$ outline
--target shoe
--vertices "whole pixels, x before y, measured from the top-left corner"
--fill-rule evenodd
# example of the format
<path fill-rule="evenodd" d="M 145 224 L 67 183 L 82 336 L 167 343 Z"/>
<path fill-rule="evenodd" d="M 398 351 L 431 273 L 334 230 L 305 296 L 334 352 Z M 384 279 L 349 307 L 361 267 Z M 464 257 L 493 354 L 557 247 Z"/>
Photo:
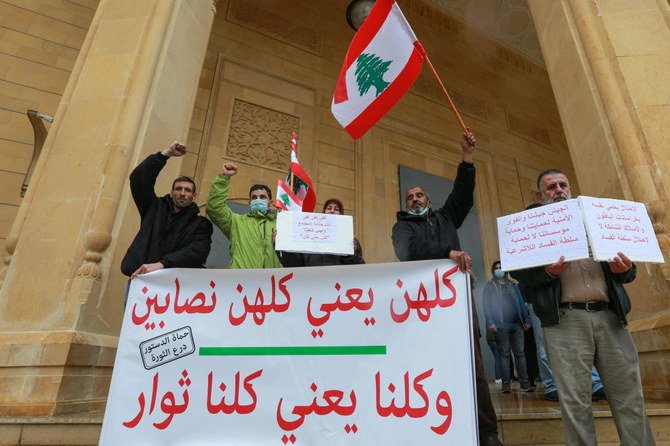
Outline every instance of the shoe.
<path fill-rule="evenodd" d="M 529 381 L 521 381 L 520 383 L 520 387 L 523 392 L 534 392 L 535 388 L 533 387 Z"/>
<path fill-rule="evenodd" d="M 502 388 L 502 393 L 507 393 L 507 394 L 511 393 L 511 385 L 509 381 L 504 381 L 505 382 L 502 382 L 501 390 Z"/>
<path fill-rule="evenodd" d="M 596 391 L 592 394 L 592 401 L 598 401 L 605 400 L 606 398 L 606 394 L 604 388 L 605 387 L 602 387 Z"/>
<path fill-rule="evenodd" d="M 546 392 L 544 396 L 546 400 L 550 401 L 554 401 L 558 402 L 559 400 L 558 394 L 556 390 Z"/>
<path fill-rule="evenodd" d="M 502 383 L 502 379 L 498 378 L 499 379 L 495 379 L 495 383 L 498 384 Z"/>
<path fill-rule="evenodd" d="M 480 436 L 479 443 L 480 446 L 503 446 L 505 445 L 501 442 L 500 442 L 497 436 L 497 434 L 484 434 Z"/>

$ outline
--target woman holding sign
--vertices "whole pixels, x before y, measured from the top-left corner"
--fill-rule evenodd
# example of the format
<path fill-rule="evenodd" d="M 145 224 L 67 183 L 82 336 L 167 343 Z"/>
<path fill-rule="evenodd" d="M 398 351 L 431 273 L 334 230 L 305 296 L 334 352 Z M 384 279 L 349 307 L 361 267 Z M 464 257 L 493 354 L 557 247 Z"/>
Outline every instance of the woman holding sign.
<path fill-rule="evenodd" d="M 362 264 L 366 263 L 362 256 L 362 248 L 358 239 L 354 236 L 353 242 L 354 244 L 354 255 L 315 254 L 301 253 L 281 251 L 277 253 L 280 261 L 284 267 L 324 266 Z M 331 214 L 344 215 L 344 208 L 342 202 L 336 198 L 329 198 L 324 204 L 322 213 L 327 214 Z M 276 234 L 276 230 L 273 234 L 273 242 Z"/>

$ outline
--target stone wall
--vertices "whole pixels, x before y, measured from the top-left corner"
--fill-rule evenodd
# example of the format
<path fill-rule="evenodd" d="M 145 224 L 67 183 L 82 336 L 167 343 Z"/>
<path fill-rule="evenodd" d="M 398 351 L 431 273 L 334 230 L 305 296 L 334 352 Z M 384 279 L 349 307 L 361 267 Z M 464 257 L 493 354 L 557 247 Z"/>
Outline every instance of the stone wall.
<path fill-rule="evenodd" d="M 98 0 L 84 0 L 66 1 L 44 0 L 27 1 L 19 0 L 7 0 L 0 3 L 0 191 L 0 257 L 6 257 L 4 245 L 21 201 L 21 188 L 33 154 L 33 129 L 26 115 L 28 108 L 50 116 L 54 115 L 98 4 Z"/>
<path fill-rule="evenodd" d="M 292 2 L 289 9 L 283 0 L 219 1 L 188 140 L 191 156 L 183 162 L 182 173 L 195 176 L 201 187 L 201 203 L 223 160 L 238 162 L 241 171 L 232 182 L 232 196 L 245 199 L 250 183 L 265 182 L 273 187 L 286 173 L 291 130 L 299 132 L 299 158 L 313 178 L 320 203 L 333 196 L 341 198 L 348 213 L 353 214 L 357 233 L 362 240 L 367 261 L 377 262 L 395 261 L 389 235 L 399 206 L 398 164 L 453 178 L 460 155 L 460 128 L 427 65 L 411 90 L 386 117 L 358 142 L 349 138 L 329 111 L 336 80 L 353 32 L 346 23 L 345 13 L 348 1 Z M 477 198 L 486 263 L 498 257 L 495 217 L 520 210 L 533 201 L 537 172 L 553 166 L 564 170 L 579 191 L 546 69 L 534 64 L 418 0 L 405 0 L 400 4 L 466 122 L 478 137 L 478 183 Z"/>

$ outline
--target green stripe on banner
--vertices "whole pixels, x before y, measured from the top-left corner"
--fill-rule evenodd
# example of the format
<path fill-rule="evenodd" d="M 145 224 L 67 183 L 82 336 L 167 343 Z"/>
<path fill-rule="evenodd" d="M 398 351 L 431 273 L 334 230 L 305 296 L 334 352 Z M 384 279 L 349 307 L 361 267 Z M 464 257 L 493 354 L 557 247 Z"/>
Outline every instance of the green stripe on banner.
<path fill-rule="evenodd" d="M 254 347 L 199 347 L 199 356 L 307 356 L 350 355 L 386 355 L 386 346 L 372 346 L 302 346 Z"/>

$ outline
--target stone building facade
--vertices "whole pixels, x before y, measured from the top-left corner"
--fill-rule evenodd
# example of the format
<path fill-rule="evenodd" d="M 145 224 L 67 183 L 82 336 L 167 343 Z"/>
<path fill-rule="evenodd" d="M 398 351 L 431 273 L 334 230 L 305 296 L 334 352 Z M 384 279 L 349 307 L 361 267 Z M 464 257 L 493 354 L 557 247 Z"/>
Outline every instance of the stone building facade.
<path fill-rule="evenodd" d="M 300 161 L 311 174 L 320 199 L 339 197 L 353 216 L 368 262 L 396 261 L 389 238 L 399 204 L 398 165 L 453 179 L 460 156 L 460 130 L 430 72 L 426 68 L 408 95 L 364 137 L 354 142 L 330 114 L 330 103 L 342 60 L 353 34 L 343 17 L 349 0 L 310 1 L 306 0 L 0 0 L 0 222 L 0 250 L 5 258 L 0 291 L 0 417 L 42 420 L 103 411 L 119 332 L 126 278 L 119 273 L 119 263 L 139 224 L 127 185 L 127 175 L 140 159 L 178 139 L 186 141 L 189 153 L 181 163 L 169 164 L 157 184 L 167 192 L 171 179 L 179 173 L 195 177 L 202 203 L 223 160 L 231 160 L 241 167 L 230 194 L 244 198 L 248 183 L 274 183 L 286 173 L 288 136 L 294 129 L 299 135 Z M 670 66 L 670 6 L 666 0 L 527 0 L 545 63 L 534 61 L 449 13 L 440 0 L 404 0 L 399 3 L 478 141 L 476 202 L 485 265 L 498 257 L 495 218 L 524 208 L 534 200 L 536 173 L 551 166 L 566 171 L 576 193 L 646 202 L 667 260 L 670 192 L 664 176 L 670 172 L 670 84 L 666 79 Z M 670 265 L 641 265 L 637 280 L 630 288 L 635 303 L 630 325 L 640 352 L 646 396 L 670 401 L 670 313 L 665 302 L 670 293 Z M 29 108 L 54 117 L 24 198 L 19 192 L 32 159 L 33 133 L 25 113 Z M 0 425 L 0 432 L 14 432 L 21 427 L 10 422 Z M 524 2 L 497 0 L 501 7 Z"/>

